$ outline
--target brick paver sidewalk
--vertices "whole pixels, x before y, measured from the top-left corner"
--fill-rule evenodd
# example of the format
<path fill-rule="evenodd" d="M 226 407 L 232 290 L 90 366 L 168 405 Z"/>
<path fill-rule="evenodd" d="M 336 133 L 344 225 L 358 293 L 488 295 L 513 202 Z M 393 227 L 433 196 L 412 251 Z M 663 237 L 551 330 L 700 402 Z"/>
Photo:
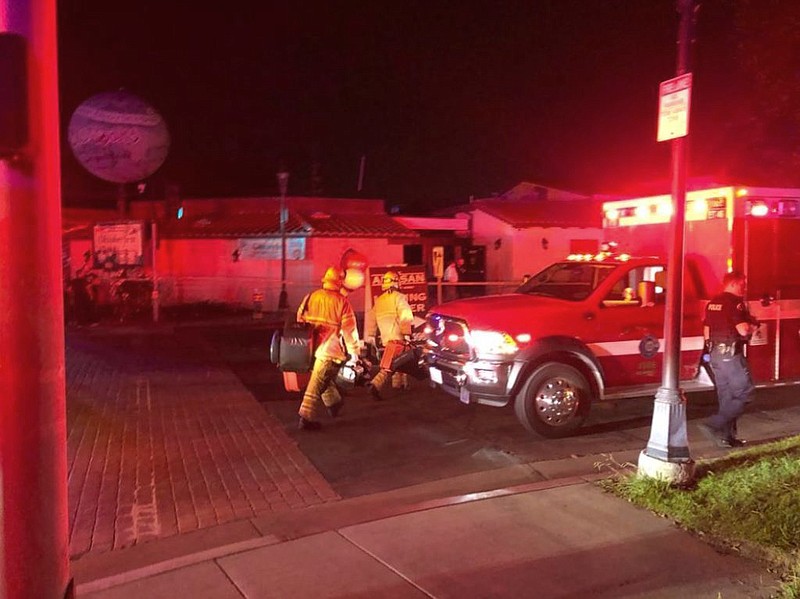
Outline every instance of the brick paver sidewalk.
<path fill-rule="evenodd" d="M 259 405 L 233 373 L 216 357 L 199 335 L 190 331 L 116 335 L 91 330 L 70 332 L 67 337 L 66 356 L 70 532 L 70 552 L 73 559 L 89 551 L 107 551 L 277 510 L 300 508 L 340 498 L 303 454 L 278 421 Z"/>

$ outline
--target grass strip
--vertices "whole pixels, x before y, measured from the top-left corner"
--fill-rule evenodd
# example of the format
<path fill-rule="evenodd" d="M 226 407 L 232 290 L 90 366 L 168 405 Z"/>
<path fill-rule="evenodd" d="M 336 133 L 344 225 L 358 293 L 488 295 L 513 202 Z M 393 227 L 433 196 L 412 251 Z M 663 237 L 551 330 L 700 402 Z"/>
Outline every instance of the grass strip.
<path fill-rule="evenodd" d="M 775 442 L 758 445 L 742 450 L 733 451 L 724 457 L 698 462 L 693 482 L 685 487 L 677 487 L 665 481 L 638 475 L 630 471 L 629 465 L 616 464 L 611 460 L 598 466 L 612 469 L 616 475 L 598 482 L 605 490 L 653 512 L 673 520 L 682 527 L 704 538 L 714 545 L 762 561 L 782 575 L 784 582 L 778 596 L 784 599 L 800 599 L 800 435 Z"/>

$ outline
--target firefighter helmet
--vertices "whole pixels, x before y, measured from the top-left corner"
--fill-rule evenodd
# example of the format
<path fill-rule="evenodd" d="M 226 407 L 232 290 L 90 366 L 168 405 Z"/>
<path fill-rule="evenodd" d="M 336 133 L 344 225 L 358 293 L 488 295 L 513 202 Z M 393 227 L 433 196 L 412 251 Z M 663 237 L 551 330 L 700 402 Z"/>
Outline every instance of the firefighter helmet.
<path fill-rule="evenodd" d="M 386 291 L 390 289 L 399 289 L 399 276 L 397 272 L 389 270 L 385 273 L 383 277 L 382 284 L 382 290 Z"/>
<path fill-rule="evenodd" d="M 327 267 L 327 269 L 322 279 L 323 288 L 337 291 L 341 289 L 344 277 L 344 275 L 340 269 L 334 266 Z"/>

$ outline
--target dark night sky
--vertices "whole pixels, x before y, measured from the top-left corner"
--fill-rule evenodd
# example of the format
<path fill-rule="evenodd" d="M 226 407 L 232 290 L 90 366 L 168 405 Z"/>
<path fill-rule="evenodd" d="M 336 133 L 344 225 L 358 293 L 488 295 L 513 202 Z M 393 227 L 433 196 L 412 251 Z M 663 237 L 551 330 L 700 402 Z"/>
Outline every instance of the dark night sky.
<path fill-rule="evenodd" d="M 234 1 L 221 8 L 199 8 L 200 3 L 171 0 L 143 0 L 120 7 L 107 0 L 63 0 L 59 2 L 60 85 L 63 139 L 71 114 L 80 103 L 94 94 L 124 88 L 146 100 L 164 116 L 172 137 L 170 156 L 152 180 L 154 191 L 167 181 L 179 183 L 185 196 L 276 194 L 275 173 L 283 160 L 291 172 L 290 194 L 309 193 L 312 162 L 320 163 L 325 195 L 356 197 L 359 156 L 366 155 L 365 197 L 384 197 L 412 212 L 504 191 L 523 180 L 586 192 L 614 192 L 669 177 L 669 146 L 655 143 L 658 83 L 675 75 L 678 18 L 674 0 L 379 1 L 273 2 Z M 736 102 L 732 33 L 726 0 L 702 2 L 695 49 L 691 175 L 714 175 L 717 151 L 730 133 L 724 126 Z M 69 203 L 84 190 L 114 197 L 114 187 L 84 172 L 65 143 L 63 148 L 64 192 Z"/>

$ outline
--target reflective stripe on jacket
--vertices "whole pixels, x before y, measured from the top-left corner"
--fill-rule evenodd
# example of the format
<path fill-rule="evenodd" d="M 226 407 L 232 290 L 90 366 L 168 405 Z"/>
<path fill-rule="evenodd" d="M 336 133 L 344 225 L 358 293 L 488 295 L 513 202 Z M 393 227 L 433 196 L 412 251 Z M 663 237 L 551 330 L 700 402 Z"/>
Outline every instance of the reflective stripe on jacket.
<path fill-rule="evenodd" d="M 374 337 L 377 329 L 380 333 L 382 344 L 386 345 L 390 340 L 402 340 L 404 335 L 410 335 L 412 330 L 413 314 L 405 295 L 397 291 L 390 290 L 383 293 L 375 299 L 373 307 L 367 315 L 365 325 L 365 337 Z"/>
<path fill-rule="evenodd" d="M 349 300 L 338 291 L 323 289 L 317 289 L 305 297 L 298 310 L 297 317 L 298 322 L 307 322 L 315 325 L 315 344 L 317 348 L 315 352 L 315 358 L 342 361 L 349 359 L 348 354 L 358 355 L 358 336 L 356 318 Z"/>

